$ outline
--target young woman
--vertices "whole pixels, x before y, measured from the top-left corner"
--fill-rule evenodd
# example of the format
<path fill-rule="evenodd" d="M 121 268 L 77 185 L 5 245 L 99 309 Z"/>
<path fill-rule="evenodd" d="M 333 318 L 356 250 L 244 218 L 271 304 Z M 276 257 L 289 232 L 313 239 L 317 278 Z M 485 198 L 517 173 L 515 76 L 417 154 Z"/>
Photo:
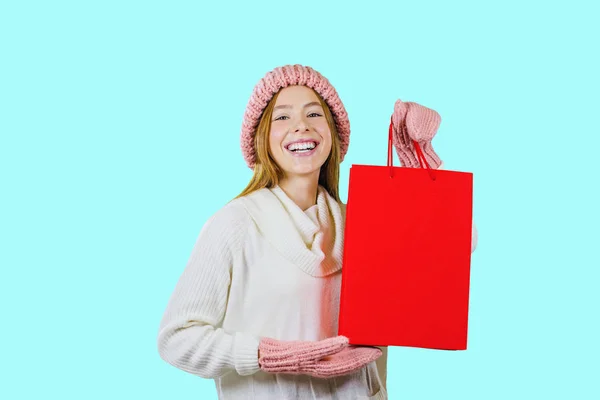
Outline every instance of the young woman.
<path fill-rule="evenodd" d="M 386 399 L 386 349 L 349 345 L 347 339 L 337 335 L 345 213 L 345 207 L 338 195 L 339 167 L 349 146 L 350 125 L 342 102 L 328 80 L 312 68 L 298 65 L 289 65 L 272 70 L 256 85 L 245 112 L 241 138 L 242 151 L 247 164 L 254 171 L 251 181 L 241 194 L 214 214 L 200 232 L 188 262 L 170 299 L 160 325 L 158 348 L 161 357 L 173 366 L 201 377 L 215 379 L 219 399 Z"/>

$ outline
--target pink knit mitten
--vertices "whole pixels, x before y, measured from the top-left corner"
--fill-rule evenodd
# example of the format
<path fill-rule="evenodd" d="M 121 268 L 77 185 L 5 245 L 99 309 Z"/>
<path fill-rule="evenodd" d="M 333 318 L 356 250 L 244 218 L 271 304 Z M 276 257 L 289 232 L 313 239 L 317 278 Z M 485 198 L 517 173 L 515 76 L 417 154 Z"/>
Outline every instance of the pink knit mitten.
<path fill-rule="evenodd" d="M 348 338 L 341 336 L 314 342 L 310 341 L 281 341 L 269 338 L 262 338 L 259 347 L 260 356 L 259 361 L 260 368 L 264 371 L 272 373 L 304 374 L 322 378 L 343 375 L 362 367 L 381 355 L 381 350 L 373 348 L 349 346 Z"/>
<path fill-rule="evenodd" d="M 356 346 L 350 345 L 339 352 L 333 355 L 324 358 L 311 365 L 304 367 L 310 375 L 320 378 L 328 378 L 347 374 L 357 370 L 376 360 L 382 355 L 382 351 L 378 348 L 374 347 L 360 346 Z"/>
<path fill-rule="evenodd" d="M 435 152 L 432 146 L 431 142 L 437 131 L 441 122 L 441 117 L 437 112 L 414 102 L 402 102 L 399 98 L 395 104 L 392 118 L 393 138 L 393 142 L 401 163 L 405 167 L 415 168 L 420 166 L 419 161 L 413 140 L 418 143 L 430 168 L 436 169 L 441 165 L 441 161 L 439 157 Z"/>

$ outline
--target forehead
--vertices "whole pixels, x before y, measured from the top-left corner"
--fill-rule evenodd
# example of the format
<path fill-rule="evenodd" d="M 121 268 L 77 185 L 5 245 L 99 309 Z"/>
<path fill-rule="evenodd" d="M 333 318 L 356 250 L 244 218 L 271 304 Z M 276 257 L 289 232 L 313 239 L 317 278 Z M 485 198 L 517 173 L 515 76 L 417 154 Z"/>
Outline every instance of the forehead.
<path fill-rule="evenodd" d="M 276 101 L 275 105 L 303 103 L 311 101 L 318 101 L 318 97 L 314 91 L 310 88 L 305 86 L 290 86 L 285 88 L 281 89 Z"/>

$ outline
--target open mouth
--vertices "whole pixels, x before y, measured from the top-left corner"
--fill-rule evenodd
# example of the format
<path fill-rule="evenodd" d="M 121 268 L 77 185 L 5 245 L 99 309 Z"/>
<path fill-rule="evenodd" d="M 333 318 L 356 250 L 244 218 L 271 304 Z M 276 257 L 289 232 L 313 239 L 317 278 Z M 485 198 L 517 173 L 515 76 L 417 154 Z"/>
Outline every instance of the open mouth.
<path fill-rule="evenodd" d="M 286 146 L 286 149 L 292 153 L 297 154 L 306 154 L 311 152 L 318 146 L 318 142 L 314 141 L 306 141 L 302 142 L 297 142 L 290 144 Z"/>

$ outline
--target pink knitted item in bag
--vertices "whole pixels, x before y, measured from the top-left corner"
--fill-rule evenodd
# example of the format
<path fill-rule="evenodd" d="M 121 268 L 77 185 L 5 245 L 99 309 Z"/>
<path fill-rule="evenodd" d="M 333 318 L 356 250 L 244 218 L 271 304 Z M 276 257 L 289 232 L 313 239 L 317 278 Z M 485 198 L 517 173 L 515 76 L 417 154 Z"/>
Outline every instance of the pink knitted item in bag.
<path fill-rule="evenodd" d="M 420 166 L 417 156 L 413 140 L 417 142 L 421 148 L 427 162 L 431 168 L 436 169 L 441 165 L 441 160 L 432 147 L 431 141 L 437 132 L 441 122 L 441 117 L 436 111 L 413 102 L 403 102 L 398 99 L 395 104 L 394 111 L 392 116 L 393 142 L 401 163 L 405 167 L 415 168 Z"/>
<path fill-rule="evenodd" d="M 350 124 L 346 110 L 336 90 L 325 77 L 311 67 L 296 64 L 278 67 L 267 73 L 255 86 L 249 100 L 244 114 L 240 138 L 242 153 L 248 167 L 254 168 L 256 160 L 256 152 L 254 146 L 254 136 L 262 114 L 268 103 L 279 90 L 288 86 L 301 85 L 311 88 L 321 96 L 328 106 L 333 116 L 340 142 L 340 162 L 342 162 L 349 146 Z"/>
<path fill-rule="evenodd" d="M 366 347 L 348 346 L 349 340 L 345 337 L 340 336 L 319 341 L 281 341 L 269 338 L 263 338 L 260 343 L 259 348 L 260 355 L 259 362 L 260 367 L 263 371 L 273 373 L 304 374 L 322 378 L 343 375 L 351 372 L 378 358 L 382 354 L 379 349 Z"/>

